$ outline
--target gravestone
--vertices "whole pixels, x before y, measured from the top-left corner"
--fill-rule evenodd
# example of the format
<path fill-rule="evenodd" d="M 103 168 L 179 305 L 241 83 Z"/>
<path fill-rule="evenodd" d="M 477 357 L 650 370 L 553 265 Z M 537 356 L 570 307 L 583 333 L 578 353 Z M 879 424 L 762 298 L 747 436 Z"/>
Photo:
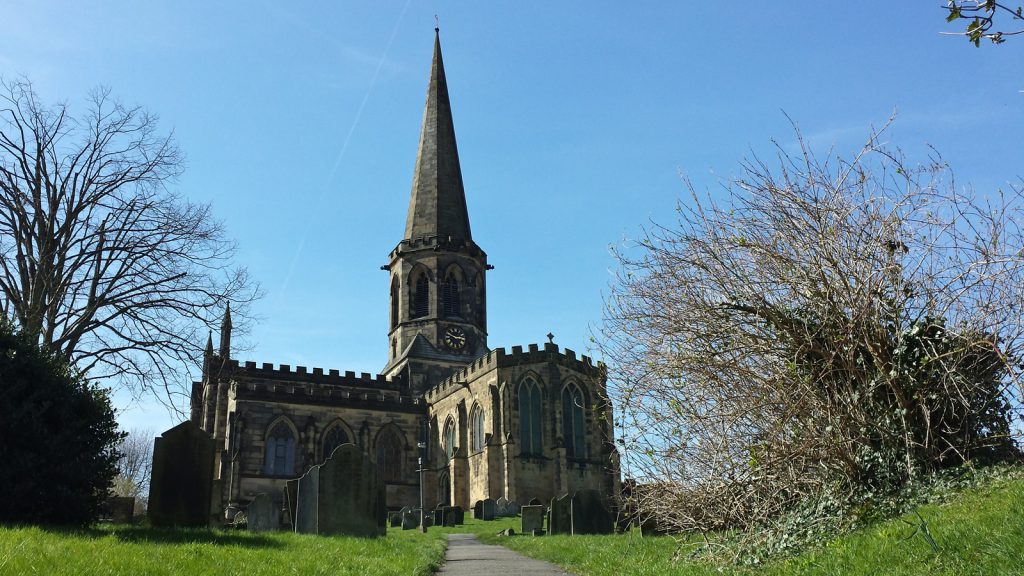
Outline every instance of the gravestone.
<path fill-rule="evenodd" d="M 461 507 L 457 506 L 453 506 L 448 513 L 452 516 L 453 525 L 463 525 L 465 516 L 464 511 Z"/>
<path fill-rule="evenodd" d="M 520 512 L 520 507 L 518 503 L 510 500 L 511 501 L 507 501 L 506 506 L 507 516 L 517 516 Z"/>
<path fill-rule="evenodd" d="M 383 536 L 386 532 L 385 488 L 376 466 L 359 448 L 352 444 L 342 444 L 323 464 L 312 467 L 298 482 L 296 532 L 311 533 L 326 535 L 339 534 L 358 536 Z"/>
<path fill-rule="evenodd" d="M 448 527 L 452 527 L 456 526 L 456 520 L 455 507 L 444 507 L 442 510 L 443 517 L 442 518 L 442 525 Z"/>
<path fill-rule="evenodd" d="M 285 511 L 287 515 L 287 522 L 291 527 L 292 531 L 295 531 L 295 519 L 297 511 L 297 501 L 298 479 L 286 481 L 283 492 L 285 507 Z"/>
<path fill-rule="evenodd" d="M 190 420 L 165 431 L 154 443 L 148 510 L 148 515 L 153 526 L 206 527 L 210 525 L 213 500 L 213 480 L 216 450 L 214 440 Z"/>
<path fill-rule="evenodd" d="M 495 516 L 495 501 L 489 498 L 482 501 L 481 512 L 481 519 L 487 521 L 494 520 Z"/>
<path fill-rule="evenodd" d="M 610 534 L 614 532 L 614 518 L 608 509 L 605 500 L 597 490 L 583 490 L 576 493 L 571 500 L 572 516 L 572 534 Z"/>
<path fill-rule="evenodd" d="M 246 512 L 247 518 L 247 530 L 257 532 L 276 531 L 280 525 L 280 506 L 274 503 L 269 494 L 262 493 L 257 495 L 249 505 Z"/>
<path fill-rule="evenodd" d="M 543 505 L 543 504 L 540 499 L 534 498 L 528 502 L 528 505 Z"/>
<path fill-rule="evenodd" d="M 295 516 L 293 520 L 295 533 L 318 534 L 319 480 L 320 466 L 314 466 L 297 481 Z"/>
<path fill-rule="evenodd" d="M 387 513 L 388 515 L 388 519 L 390 527 L 399 527 L 401 524 L 401 513 L 396 511 L 392 511 Z"/>
<path fill-rule="evenodd" d="M 474 519 L 483 519 L 483 502 L 478 500 L 473 506 L 472 514 Z"/>
<path fill-rule="evenodd" d="M 433 525 L 438 526 L 444 526 L 444 510 L 448 507 L 444 506 L 440 506 L 433 511 L 432 516 L 433 521 Z"/>
<path fill-rule="evenodd" d="M 134 521 L 135 497 L 115 497 L 108 498 L 107 506 L 109 507 L 109 515 L 113 523 L 120 524 L 132 524 Z"/>
<path fill-rule="evenodd" d="M 550 505 L 548 521 L 548 532 L 553 535 L 562 534 L 572 534 L 572 498 L 567 494 L 559 498 L 553 498 Z"/>
<path fill-rule="evenodd" d="M 495 517 L 502 517 L 509 516 L 508 507 L 508 500 L 503 497 L 499 497 L 495 502 Z"/>
<path fill-rule="evenodd" d="M 410 530 L 419 527 L 419 510 L 412 510 L 406 507 L 402 509 L 401 516 L 401 526 L 402 530 Z"/>
<path fill-rule="evenodd" d="M 543 519 L 544 507 L 539 505 L 528 505 L 521 508 L 522 519 L 521 528 L 521 533 L 532 533 L 543 529 Z"/>

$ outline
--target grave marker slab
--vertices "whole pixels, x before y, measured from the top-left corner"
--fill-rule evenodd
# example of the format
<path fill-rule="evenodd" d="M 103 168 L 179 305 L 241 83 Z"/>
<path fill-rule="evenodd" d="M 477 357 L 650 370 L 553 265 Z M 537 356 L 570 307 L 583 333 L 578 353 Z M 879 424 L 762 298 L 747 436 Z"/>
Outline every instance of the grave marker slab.
<path fill-rule="evenodd" d="M 521 524 L 521 533 L 531 533 L 535 531 L 543 529 L 543 517 L 544 507 L 539 505 L 527 506 L 521 508 L 522 519 Z"/>
<path fill-rule="evenodd" d="M 273 501 L 269 494 L 262 493 L 257 495 L 249 505 L 247 511 L 247 530 L 255 532 L 277 531 L 280 525 L 280 506 Z"/>
<path fill-rule="evenodd" d="M 487 521 L 494 520 L 495 516 L 495 501 L 489 498 L 482 501 L 481 512 L 481 519 Z"/>
<path fill-rule="evenodd" d="M 553 498 L 550 505 L 548 523 L 548 532 L 553 535 L 562 534 L 572 534 L 572 498 L 567 494 L 559 498 Z"/>
<path fill-rule="evenodd" d="M 341 534 L 357 536 L 381 536 L 386 533 L 387 521 L 385 502 L 385 487 L 375 465 L 359 448 L 352 444 L 342 444 L 323 464 L 312 467 L 298 482 L 296 532 L 323 534 Z"/>
<path fill-rule="evenodd" d="M 149 499 L 149 517 L 153 526 L 205 527 L 210 525 L 213 500 L 213 477 L 216 453 L 214 439 L 190 420 L 165 431 L 154 443 Z"/>
<path fill-rule="evenodd" d="M 610 534 L 614 532 L 614 519 L 609 510 L 602 495 L 597 490 L 581 490 L 574 495 L 571 502 L 572 512 L 572 534 Z"/>

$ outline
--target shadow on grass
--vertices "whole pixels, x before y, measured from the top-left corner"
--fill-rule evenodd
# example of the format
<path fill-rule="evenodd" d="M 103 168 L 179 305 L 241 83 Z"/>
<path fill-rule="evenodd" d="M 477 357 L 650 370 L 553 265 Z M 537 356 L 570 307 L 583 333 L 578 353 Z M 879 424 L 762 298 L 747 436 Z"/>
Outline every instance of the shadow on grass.
<path fill-rule="evenodd" d="M 39 527 L 49 532 L 71 536 L 98 538 L 111 536 L 124 543 L 189 544 L 195 543 L 252 548 L 280 548 L 284 546 L 282 542 L 266 535 L 243 532 L 218 531 L 198 528 L 158 528 L 146 526 L 116 525 L 105 525 L 95 527 L 81 528 Z"/>

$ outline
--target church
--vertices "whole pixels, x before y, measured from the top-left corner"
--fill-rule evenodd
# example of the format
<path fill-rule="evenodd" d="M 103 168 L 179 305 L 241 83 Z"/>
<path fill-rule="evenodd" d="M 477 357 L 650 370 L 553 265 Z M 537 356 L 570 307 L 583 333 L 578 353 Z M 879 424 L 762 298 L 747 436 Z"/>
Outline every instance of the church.
<path fill-rule="evenodd" d="M 353 443 L 373 459 L 385 483 L 388 509 L 420 506 L 420 457 L 425 507 L 448 504 L 470 509 L 478 500 L 505 498 L 522 504 L 534 498 L 544 501 L 579 490 L 594 489 L 611 498 L 619 492 L 619 472 L 604 365 L 551 342 L 491 349 L 487 340 L 487 255 L 472 237 L 439 38 L 436 29 L 433 57 L 404 235 L 388 256 L 389 315 L 387 361 L 379 375 L 238 360 L 231 357 L 231 309 L 225 312 L 217 349 L 207 341 L 201 380 L 192 384 L 190 420 L 214 438 L 219 459 L 214 467 L 214 488 L 229 516 L 263 492 L 279 499 L 286 482 L 322 462 L 341 444 Z"/>

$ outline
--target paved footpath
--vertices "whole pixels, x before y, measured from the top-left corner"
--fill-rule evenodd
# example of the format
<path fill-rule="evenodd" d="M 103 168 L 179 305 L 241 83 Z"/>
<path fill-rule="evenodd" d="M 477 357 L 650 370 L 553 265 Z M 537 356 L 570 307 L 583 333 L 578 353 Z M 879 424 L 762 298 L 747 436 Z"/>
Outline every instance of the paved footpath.
<path fill-rule="evenodd" d="M 549 563 L 529 558 L 501 546 L 481 544 L 473 534 L 449 534 L 448 538 L 449 544 L 446 555 L 446 562 L 440 569 L 439 574 L 454 576 L 494 576 L 515 575 L 538 576 L 573 576 L 559 567 Z"/>

